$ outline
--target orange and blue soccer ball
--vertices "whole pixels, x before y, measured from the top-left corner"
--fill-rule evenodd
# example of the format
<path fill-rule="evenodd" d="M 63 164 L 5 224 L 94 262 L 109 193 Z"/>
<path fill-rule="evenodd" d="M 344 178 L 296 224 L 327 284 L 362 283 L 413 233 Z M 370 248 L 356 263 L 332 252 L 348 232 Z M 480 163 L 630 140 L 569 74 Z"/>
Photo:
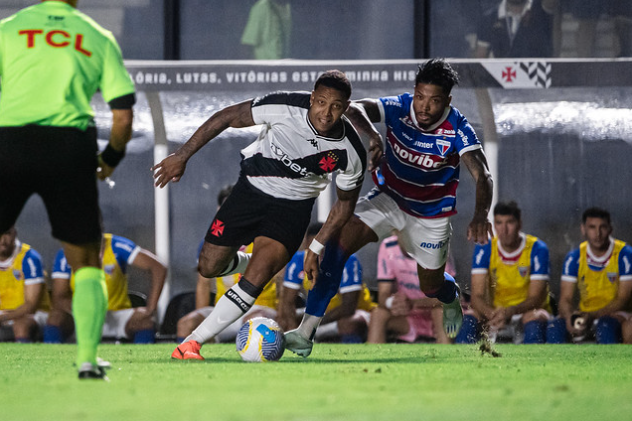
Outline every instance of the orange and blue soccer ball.
<path fill-rule="evenodd" d="M 249 362 L 257 362 L 278 361 L 283 355 L 285 348 L 285 340 L 282 329 L 274 320 L 262 317 L 257 317 L 247 321 L 240 329 L 236 338 L 236 344 L 237 350 L 243 360 Z"/>

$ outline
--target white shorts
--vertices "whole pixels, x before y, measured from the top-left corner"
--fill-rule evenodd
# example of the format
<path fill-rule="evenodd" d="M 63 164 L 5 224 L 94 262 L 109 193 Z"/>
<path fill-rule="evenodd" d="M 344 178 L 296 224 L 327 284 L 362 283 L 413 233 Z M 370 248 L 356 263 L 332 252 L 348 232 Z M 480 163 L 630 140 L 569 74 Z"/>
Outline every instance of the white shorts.
<path fill-rule="evenodd" d="M 450 221 L 451 217 L 433 218 L 418 218 L 408 214 L 401 210 L 394 200 L 387 195 L 374 188 L 369 194 L 361 198 L 356 206 L 355 211 L 356 216 L 376 233 L 379 241 L 391 236 L 394 229 L 399 231 L 399 242 L 401 247 L 423 268 L 432 270 L 441 268 L 447 260 L 449 245 L 452 229 Z"/>
<path fill-rule="evenodd" d="M 15 338 L 13 330 L 14 320 L 9 320 L 0 324 L 0 342 L 11 341 L 15 340 Z M 44 311 L 37 310 L 33 316 L 34 319 L 40 330 L 42 332 L 47 323 L 49 313 Z M 1 309 L 0 313 L 2 313 Z"/>
<path fill-rule="evenodd" d="M 231 324 L 227 326 L 224 330 L 215 336 L 215 342 L 220 343 L 233 342 L 236 338 L 237 334 L 244 323 L 244 321 L 250 319 L 257 312 L 256 317 L 265 317 L 274 319 L 277 313 L 276 310 L 266 306 L 257 305 L 253 305 L 250 310 L 241 317 Z M 215 307 L 209 306 L 195 310 L 195 313 L 206 318 L 210 315 L 214 308 Z"/>
<path fill-rule="evenodd" d="M 125 329 L 128 322 L 136 309 L 131 308 L 127 309 L 112 311 L 107 311 L 103 327 L 102 334 L 103 338 L 111 338 L 120 339 L 125 338 L 129 339 L 126 334 Z"/>

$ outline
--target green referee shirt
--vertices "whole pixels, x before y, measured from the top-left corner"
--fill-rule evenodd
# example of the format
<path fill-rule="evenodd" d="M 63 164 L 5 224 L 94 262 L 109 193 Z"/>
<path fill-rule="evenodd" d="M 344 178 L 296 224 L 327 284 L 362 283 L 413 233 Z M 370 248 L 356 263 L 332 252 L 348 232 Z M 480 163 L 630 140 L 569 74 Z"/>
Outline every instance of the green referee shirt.
<path fill-rule="evenodd" d="M 0 107 L 0 126 L 20 126 L 31 124 L 47 126 L 74 127 L 84 130 L 93 122 L 94 112 L 89 103 L 98 88 L 106 102 L 122 96 L 134 93 L 134 85 L 124 65 L 120 49 L 113 35 L 86 15 L 67 4 L 59 1 L 47 1 L 24 9 L 0 22 L 0 68 L 1 84 Z"/>

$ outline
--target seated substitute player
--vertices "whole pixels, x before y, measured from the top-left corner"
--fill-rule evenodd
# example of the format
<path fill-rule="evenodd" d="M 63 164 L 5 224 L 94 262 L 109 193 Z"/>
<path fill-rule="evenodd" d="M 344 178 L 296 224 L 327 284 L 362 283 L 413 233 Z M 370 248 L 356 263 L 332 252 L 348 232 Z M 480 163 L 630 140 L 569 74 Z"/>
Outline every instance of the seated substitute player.
<path fill-rule="evenodd" d="M 436 343 L 446 344 L 451 343 L 443 328 L 443 313 L 441 302 L 434 298 L 429 298 L 420 290 L 416 261 L 402 250 L 396 234 L 383 240 L 379 247 L 377 262 L 378 292 L 378 306 L 372 311 L 367 343 L 384 343 L 395 334 L 397 340 L 412 343 L 421 338 L 429 339 L 433 337 Z M 446 271 L 453 271 L 446 263 Z"/>
<path fill-rule="evenodd" d="M 545 342 L 547 321 L 551 318 L 548 296 L 549 266 L 549 253 L 547 245 L 540 239 L 522 232 L 521 210 L 515 202 L 497 202 L 493 212 L 494 216 L 493 223 L 496 235 L 487 245 L 475 247 L 472 266 L 471 291 L 471 305 L 474 314 L 465 316 L 463 326 L 455 342 L 460 343 L 474 343 L 479 340 L 481 331 L 485 328 L 489 333 L 490 338 L 507 337 L 515 343 L 540 344 Z"/>
<path fill-rule="evenodd" d="M 371 301 L 370 292 L 362 281 L 362 267 L 356 256 L 352 255 L 346 262 L 339 291 L 331 301 L 325 312 L 322 325 L 318 331 L 315 339 L 319 341 L 339 340 L 344 343 L 361 343 L 365 341 L 371 311 L 376 305 Z M 309 290 L 309 282 L 304 275 L 303 265 L 305 253 L 304 248 L 295 253 L 286 268 L 280 297 L 278 322 L 284 330 L 296 328 L 304 309 L 297 309 L 297 301 L 300 301 L 300 296 L 305 297 L 304 291 Z M 303 244 L 308 246 L 320 230 L 322 224 L 316 223 L 309 225 Z"/>
<path fill-rule="evenodd" d="M 319 75 L 312 92 L 277 92 L 229 106 L 212 115 L 182 147 L 154 167 L 156 186 L 163 187 L 170 181 L 179 181 L 185 170 L 187 162 L 196 151 L 229 127 L 239 128 L 262 124 L 262 130 L 257 140 L 242 151 L 241 176 L 227 200 L 218 211 L 208 231 L 199 259 L 199 272 L 206 277 L 226 276 L 235 273 L 243 273 L 240 281 L 226 292 L 207 319 L 173 352 L 172 357 L 179 359 L 199 358 L 200 347 L 248 311 L 265 286 L 288 262 L 299 246 L 310 220 L 315 199 L 328 184 L 333 173 L 337 172 L 336 182 L 338 198 L 318 236 L 323 242 L 334 236 L 353 214 L 366 168 L 366 152 L 355 129 L 343 114 L 350 104 L 351 84 L 341 71 L 331 70 Z M 254 241 L 252 256 L 239 252 L 239 248 Z M 379 138 L 371 138 L 372 145 L 381 142 Z"/>
<path fill-rule="evenodd" d="M 26 244 L 20 242 L 17 238 L 17 231 L 14 226 L 5 232 L 0 233 L 0 341 L 11 340 L 23 343 L 32 342 L 38 335 L 46 322 L 50 303 L 45 281 L 42 263 L 39 253 Z"/>
<path fill-rule="evenodd" d="M 155 343 L 155 320 L 157 305 L 167 273 L 167 269 L 154 254 L 140 247 L 127 238 L 107 233 L 103 237 L 101 259 L 105 274 L 108 302 L 107 311 L 101 335 L 106 338 L 129 339 L 136 343 Z M 44 343 L 63 343 L 74 330 L 73 320 L 71 316 L 71 303 L 75 285 L 75 276 L 65 257 L 63 250 L 59 250 L 56 256 L 52 274 L 53 284 L 53 306 L 44 335 Z M 146 307 L 132 308 L 128 293 L 127 265 L 148 271 L 151 277 L 151 285 Z"/>
<path fill-rule="evenodd" d="M 225 294 L 227 290 L 239 282 L 241 274 L 235 274 L 210 279 L 198 274 L 195 299 L 196 309 L 179 319 L 177 323 L 177 342 L 181 343 L 188 336 L 208 317 L 221 297 Z M 248 312 L 214 337 L 216 343 L 229 342 L 234 341 L 242 325 L 248 320 L 255 317 L 265 317 L 275 319 L 277 314 L 277 289 L 275 280 L 267 284 Z M 252 254 L 252 243 L 241 251 Z M 211 298 L 213 291 L 215 295 L 215 302 L 211 303 Z"/>
<path fill-rule="evenodd" d="M 381 144 L 373 143 L 370 148 L 372 165 L 380 165 L 373 175 L 376 187 L 358 203 L 355 214 L 343 228 L 340 234 L 327 243 L 327 239 L 317 236 L 306 253 L 305 268 L 308 278 L 315 283 L 308 296 L 306 311 L 300 326 L 286 334 L 286 348 L 306 358 L 311 352 L 313 337 L 329 302 L 338 289 L 345 261 L 352 254 L 368 243 L 375 242 L 390 236 L 393 229 L 399 230 L 402 248 L 417 261 L 420 288 L 428 297 L 436 298 L 444 304 L 443 326 L 450 338 L 456 337 L 461 325 L 463 316 L 456 281 L 444 276 L 452 228 L 450 222 L 451 216 L 456 213 L 456 192 L 459 179 L 460 161 L 463 161 L 476 182 L 476 202 L 474 215 L 468 226 L 467 237 L 477 243 L 486 244 L 492 231 L 488 216 L 492 198 L 492 181 L 481 145 L 473 129 L 464 116 L 451 104 L 451 90 L 458 81 L 458 75 L 446 61 L 434 58 L 420 67 L 416 77 L 414 94 L 407 93 L 397 96 L 356 101 L 349 108 L 348 114 L 354 125 L 374 138 L 379 135 L 374 126 L 365 123 L 367 115 L 371 122 L 386 122 L 386 134 L 385 153 Z M 325 252 L 321 262 L 319 258 L 324 247 Z"/>
<path fill-rule="evenodd" d="M 550 322 L 547 328 L 547 343 L 566 343 L 569 332 L 576 342 L 594 337 L 599 344 L 621 343 L 621 323 L 631 320 L 630 299 L 632 291 L 632 247 L 624 242 L 611 237 L 612 231 L 610 212 L 600 208 L 593 207 L 585 210 L 582 217 L 581 232 L 586 240 L 580 244 L 579 248 L 568 253 L 565 259 L 561 281 L 559 307 L 559 317 Z M 577 289 L 579 293 L 579 309 L 575 308 L 573 298 Z"/>

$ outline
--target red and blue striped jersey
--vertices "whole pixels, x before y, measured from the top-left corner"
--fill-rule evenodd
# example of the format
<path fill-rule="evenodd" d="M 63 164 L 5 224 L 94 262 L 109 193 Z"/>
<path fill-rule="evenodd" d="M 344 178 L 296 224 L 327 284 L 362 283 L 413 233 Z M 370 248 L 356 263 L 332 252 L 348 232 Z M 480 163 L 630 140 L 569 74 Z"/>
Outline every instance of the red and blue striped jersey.
<path fill-rule="evenodd" d="M 417 123 L 412 107 L 413 97 L 409 92 L 396 97 L 383 97 L 377 102 L 382 122 L 386 123 L 385 158 L 379 168 L 384 182 L 378 182 L 378 174 L 373 174 L 375 184 L 384 192 L 394 199 L 403 211 L 417 217 L 445 217 L 456 213 L 456 192 L 459 180 L 459 172 L 460 156 L 467 152 L 480 149 L 481 145 L 472 127 L 459 110 L 451 106 L 447 108 L 439 121 L 428 130 L 422 130 Z"/>

